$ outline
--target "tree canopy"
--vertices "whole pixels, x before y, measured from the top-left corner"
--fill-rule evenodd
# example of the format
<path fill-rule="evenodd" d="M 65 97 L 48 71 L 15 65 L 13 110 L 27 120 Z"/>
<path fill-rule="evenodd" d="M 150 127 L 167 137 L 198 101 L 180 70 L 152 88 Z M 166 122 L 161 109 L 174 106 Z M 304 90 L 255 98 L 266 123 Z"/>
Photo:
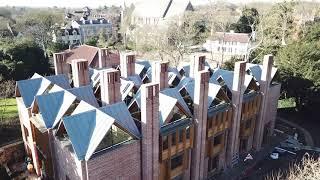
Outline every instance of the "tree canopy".
<path fill-rule="evenodd" d="M 26 39 L 19 39 L 19 41 L 8 41 L 2 40 L 0 43 L 0 75 L 5 79 L 10 79 L 19 80 L 27 78 L 31 76 L 36 72 L 40 74 L 50 74 L 50 67 L 49 60 L 44 56 L 44 52 L 34 41 Z"/>
<path fill-rule="evenodd" d="M 284 96 L 289 97 L 294 97 L 296 102 L 297 107 L 300 109 L 311 105 L 320 103 L 320 50 L 319 52 L 320 46 L 319 40 L 320 30 L 320 24 L 317 23 L 310 26 L 305 36 L 298 40 L 280 49 L 278 53 L 276 63 L 280 70 L 282 85 L 283 92 Z"/>

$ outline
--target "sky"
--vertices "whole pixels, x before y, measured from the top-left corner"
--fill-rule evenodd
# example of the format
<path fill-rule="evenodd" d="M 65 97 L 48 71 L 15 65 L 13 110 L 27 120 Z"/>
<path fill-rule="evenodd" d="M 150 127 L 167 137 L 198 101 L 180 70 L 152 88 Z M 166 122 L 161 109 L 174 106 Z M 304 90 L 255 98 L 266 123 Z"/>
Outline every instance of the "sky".
<path fill-rule="evenodd" d="M 116 6 L 122 5 L 124 0 L 0 0 L 0 6 L 18 6 L 39 7 L 51 7 L 55 6 L 60 7 L 77 7 L 77 8 L 81 7 L 88 6 L 91 8 L 97 8 L 97 7 L 106 5 L 109 6 L 114 5 L 118 5 Z M 259 2 L 278 2 L 282 0 L 224 0 L 226 1 L 234 3 L 240 3 Z M 191 2 L 195 5 L 204 4 L 210 0 L 191 0 Z M 131 2 L 134 2 L 138 0 L 126 0 L 127 4 L 131 4 Z M 305 0 L 308 1 L 315 1 L 319 2 L 320 0 Z M 154 0 L 152 1 L 156 1 L 158 0 Z"/>

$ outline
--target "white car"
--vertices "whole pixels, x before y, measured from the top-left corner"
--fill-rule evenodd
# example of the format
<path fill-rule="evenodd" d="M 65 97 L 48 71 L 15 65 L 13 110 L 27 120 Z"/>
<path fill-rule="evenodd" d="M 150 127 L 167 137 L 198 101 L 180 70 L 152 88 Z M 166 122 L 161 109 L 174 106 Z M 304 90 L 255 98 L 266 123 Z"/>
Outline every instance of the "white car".
<path fill-rule="evenodd" d="M 279 153 L 274 153 L 276 152 L 272 153 L 271 152 L 270 156 L 272 159 L 277 160 L 279 157 Z"/>

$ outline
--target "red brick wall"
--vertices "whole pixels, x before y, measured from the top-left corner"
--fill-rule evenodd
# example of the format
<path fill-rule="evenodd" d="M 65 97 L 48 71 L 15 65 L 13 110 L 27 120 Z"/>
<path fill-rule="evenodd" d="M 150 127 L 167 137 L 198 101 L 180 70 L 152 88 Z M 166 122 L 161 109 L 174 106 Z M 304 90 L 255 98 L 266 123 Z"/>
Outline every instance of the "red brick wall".
<path fill-rule="evenodd" d="M 134 141 L 129 144 L 124 144 L 119 146 L 112 150 L 110 150 L 94 157 L 87 162 L 88 174 L 90 180 L 105 179 L 119 179 L 123 180 L 127 179 L 134 180 L 141 180 L 140 146 L 140 141 Z"/>
<path fill-rule="evenodd" d="M 67 146 L 64 146 L 57 138 L 53 137 L 53 139 L 52 137 L 53 143 L 52 143 L 54 148 L 52 149 L 53 153 L 54 170 L 56 174 L 55 179 L 64 180 L 65 180 L 67 176 L 69 179 L 74 180 L 80 180 L 82 176 L 81 163 L 77 158 L 75 154 L 69 151 L 73 151 L 72 146 L 71 144 Z"/>

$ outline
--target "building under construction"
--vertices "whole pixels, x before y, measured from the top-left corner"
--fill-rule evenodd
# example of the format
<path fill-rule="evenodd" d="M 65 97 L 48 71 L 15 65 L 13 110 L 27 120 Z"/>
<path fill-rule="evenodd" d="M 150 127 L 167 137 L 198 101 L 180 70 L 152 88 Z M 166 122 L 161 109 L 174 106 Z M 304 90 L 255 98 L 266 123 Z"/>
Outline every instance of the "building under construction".
<path fill-rule="evenodd" d="M 265 55 L 262 65 L 236 61 L 234 72 L 208 66 L 205 56 L 192 56 L 189 64 L 177 68 L 169 67 L 168 62 L 138 60 L 133 53 L 112 51 L 89 46 L 82 46 L 77 48 L 54 54 L 55 75 L 46 77 L 36 74 L 29 79 L 16 82 L 16 95 L 23 138 L 27 155 L 31 157 L 36 175 L 50 179 L 135 179 L 139 180 L 166 179 L 203 179 L 234 166 L 239 160 L 239 156 L 253 150 L 258 151 L 266 143 L 274 128 L 280 91 L 280 85 L 272 80 L 278 70 L 273 67 L 273 56 Z"/>

